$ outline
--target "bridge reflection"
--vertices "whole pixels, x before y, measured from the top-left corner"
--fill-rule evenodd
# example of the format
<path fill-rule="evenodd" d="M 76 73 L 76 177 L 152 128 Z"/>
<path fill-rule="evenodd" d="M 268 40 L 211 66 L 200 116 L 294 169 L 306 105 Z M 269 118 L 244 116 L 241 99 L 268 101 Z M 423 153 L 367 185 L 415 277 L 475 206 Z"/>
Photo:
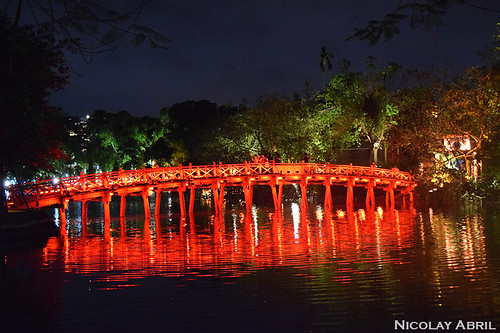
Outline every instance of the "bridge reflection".
<path fill-rule="evenodd" d="M 356 269 L 354 264 L 362 259 L 366 263 L 376 263 L 390 256 L 394 263 L 403 263 L 404 248 L 411 246 L 414 240 L 414 210 L 401 211 L 395 210 L 384 211 L 380 207 L 373 211 L 363 210 L 340 210 L 332 214 L 325 212 L 321 206 L 309 214 L 299 209 L 297 204 L 293 204 L 281 214 L 254 209 L 252 212 L 234 211 L 224 216 L 220 214 L 211 215 L 207 222 L 202 223 L 191 213 L 187 219 L 179 219 L 175 223 L 164 218 L 144 219 L 142 224 L 137 225 L 123 218 L 110 221 L 82 220 L 80 229 L 70 226 L 68 233 L 62 235 L 62 242 L 57 238 L 51 238 L 44 250 L 45 260 L 49 262 L 61 252 L 64 256 L 64 269 L 65 273 L 89 274 L 107 271 L 104 280 L 113 282 L 114 287 L 121 288 L 135 284 L 132 280 L 152 275 L 167 276 L 203 275 L 232 277 L 241 275 L 253 270 L 288 265 L 299 267 L 313 267 L 336 261 L 347 264 L 345 268 L 350 274 L 338 274 L 334 278 L 345 283 Z"/>

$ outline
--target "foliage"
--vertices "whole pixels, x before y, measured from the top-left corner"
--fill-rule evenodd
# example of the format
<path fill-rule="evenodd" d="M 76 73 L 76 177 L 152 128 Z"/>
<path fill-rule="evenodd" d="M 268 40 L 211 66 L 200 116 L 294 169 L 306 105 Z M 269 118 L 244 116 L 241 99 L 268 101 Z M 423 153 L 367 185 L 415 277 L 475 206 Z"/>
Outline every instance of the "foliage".
<path fill-rule="evenodd" d="M 472 141 L 472 145 L 471 149 L 464 153 L 464 158 L 471 158 L 482 151 L 484 142 L 488 142 L 496 130 L 497 131 L 500 125 L 500 70 L 492 68 L 486 71 L 476 68 L 470 68 L 464 76 L 464 77 L 456 81 L 449 87 L 440 90 L 440 94 L 437 106 L 442 112 L 442 120 L 444 128 L 450 133 L 468 136 Z"/>
<path fill-rule="evenodd" d="M 36 30 L 30 26 L 17 27 L 13 25 L 7 16 L 0 12 L 0 123 L 2 127 L 0 131 L 0 184 L 1 209 L 5 210 L 3 183 L 6 168 L 22 179 L 33 177 L 34 173 L 40 169 L 45 169 L 50 167 L 52 160 L 63 157 L 59 146 L 60 132 L 58 127 L 60 110 L 49 105 L 48 100 L 50 93 L 62 88 L 67 83 L 67 69 L 62 53 L 59 48 L 52 46 L 51 36 L 44 30 Z"/>
<path fill-rule="evenodd" d="M 205 155 L 207 142 L 212 138 L 212 132 L 220 122 L 222 120 L 222 116 L 219 111 L 216 104 L 206 100 L 200 101 L 186 101 L 181 103 L 177 103 L 168 108 L 162 110 L 163 113 L 162 118 L 169 132 L 169 141 L 176 142 L 175 146 L 175 158 L 173 162 L 175 164 L 186 162 L 198 164 L 212 163 L 212 157 Z"/>
<path fill-rule="evenodd" d="M 27 0 L 7 1 L 0 12 L 0 123 L 2 127 L 0 134 L 0 210 L 7 211 L 4 184 L 6 177 L 6 168 L 25 179 L 33 177 L 37 173 L 53 169 L 55 160 L 60 160 L 63 156 L 60 148 L 63 134 L 60 130 L 63 126 L 60 110 L 49 105 L 47 100 L 50 93 L 62 88 L 68 81 L 68 69 L 62 49 L 67 49 L 84 57 L 90 61 L 95 54 L 117 48 L 126 37 L 132 36 L 136 45 L 147 41 L 154 47 L 164 47 L 168 40 L 158 33 L 148 28 L 136 24 L 136 20 L 142 9 L 143 2 L 134 10 L 124 14 L 104 10 L 95 3 L 84 0 L 55 1 Z"/>
<path fill-rule="evenodd" d="M 128 9 L 121 11 L 106 8 L 99 3 L 85 0 L 19 0 L 15 1 L 8 1 L 4 9 L 8 13 L 15 18 L 15 25 L 20 21 L 26 21 L 50 31 L 54 43 L 59 47 L 67 49 L 73 53 L 81 55 L 90 63 L 96 54 L 114 50 L 125 44 L 131 44 L 137 46 L 147 43 L 154 48 L 165 48 L 170 41 L 160 33 L 146 26 L 138 24 L 138 19 L 144 8 L 146 1 L 138 0 Z M 114 4 L 115 9 L 119 4 Z"/>
<path fill-rule="evenodd" d="M 373 160 L 377 164 L 378 149 L 388 145 L 387 136 L 389 129 L 397 124 L 396 120 L 399 110 L 392 101 L 391 93 L 387 88 L 386 83 L 400 67 L 392 63 L 382 70 L 377 67 L 373 58 L 367 60 L 368 73 L 346 71 L 333 76 L 323 92 L 319 93 L 317 97 L 317 103 L 319 122 L 322 126 L 323 150 L 333 156 L 333 150 L 340 150 L 354 146 L 358 146 L 365 142 L 373 149 Z"/>
<path fill-rule="evenodd" d="M 63 147 L 70 158 L 69 162 L 59 166 L 57 170 L 58 174 L 74 174 L 82 171 L 90 173 L 98 171 L 110 171 L 120 169 L 132 169 L 155 165 L 169 165 L 173 152 L 172 144 L 167 140 L 167 132 L 158 118 L 146 117 L 137 118 L 132 116 L 127 112 L 109 113 L 103 110 L 97 110 L 87 119 L 82 120 L 75 117 L 68 117 L 64 125 L 68 134 L 63 141 Z"/>
<path fill-rule="evenodd" d="M 452 8 L 458 5 L 467 5 L 473 8 L 488 11 L 496 12 L 498 9 L 478 6 L 466 0 L 429 0 L 424 2 L 410 1 L 399 1 L 396 8 L 393 12 L 387 14 L 380 20 L 370 20 L 364 28 L 355 28 L 355 33 L 346 40 L 363 40 L 368 42 L 371 47 L 382 40 L 386 41 L 391 39 L 400 33 L 400 26 L 402 22 L 408 21 L 411 29 L 416 29 L 423 26 L 428 29 L 443 24 L 442 17 L 446 15 Z"/>

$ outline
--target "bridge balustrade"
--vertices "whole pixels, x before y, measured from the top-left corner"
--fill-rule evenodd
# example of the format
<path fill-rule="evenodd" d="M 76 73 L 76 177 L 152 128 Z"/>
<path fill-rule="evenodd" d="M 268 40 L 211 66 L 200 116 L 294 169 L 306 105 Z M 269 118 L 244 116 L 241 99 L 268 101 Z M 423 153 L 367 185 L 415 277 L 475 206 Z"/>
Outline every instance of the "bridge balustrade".
<path fill-rule="evenodd" d="M 78 176 L 64 177 L 57 179 L 38 180 L 17 185 L 13 185 L 8 188 L 10 206 L 17 209 L 26 209 L 26 206 L 35 207 L 41 207 L 53 205 L 59 205 L 71 200 L 98 200 L 113 191 L 119 190 L 124 194 L 129 188 L 133 191 L 144 191 L 155 186 L 173 184 L 161 189 L 184 191 L 186 186 L 211 186 L 219 188 L 221 183 L 226 181 L 228 185 L 245 183 L 247 187 L 251 187 L 251 180 L 259 180 L 267 183 L 271 186 L 281 185 L 292 182 L 307 186 L 307 181 L 314 177 L 317 182 L 324 182 L 325 186 L 332 184 L 341 184 L 351 188 L 351 196 L 353 186 L 366 186 L 384 187 L 390 193 L 398 184 L 404 192 L 410 193 L 415 185 L 415 181 L 411 174 L 397 169 L 381 169 L 373 165 L 369 167 L 364 166 L 308 163 L 281 163 L 267 162 L 265 163 L 219 164 L 196 166 L 192 165 L 160 168 L 153 168 L 133 170 L 122 170 L 86 175 L 82 173 Z"/>

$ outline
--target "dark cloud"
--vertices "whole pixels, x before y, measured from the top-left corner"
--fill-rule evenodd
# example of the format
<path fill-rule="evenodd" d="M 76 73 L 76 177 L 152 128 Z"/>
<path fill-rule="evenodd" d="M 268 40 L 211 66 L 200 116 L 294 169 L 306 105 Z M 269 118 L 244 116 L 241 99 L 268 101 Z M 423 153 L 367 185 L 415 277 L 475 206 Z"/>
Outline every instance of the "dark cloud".
<path fill-rule="evenodd" d="M 306 80 L 310 78 L 316 87 L 321 87 L 322 81 L 319 66 L 320 46 L 325 45 L 335 56 L 333 63 L 337 69 L 342 58 L 348 58 L 355 66 L 361 66 L 366 56 L 374 56 L 381 64 L 391 61 L 410 67 L 449 66 L 461 67 L 481 63 L 476 53 L 491 42 L 498 20 L 498 14 L 461 5 L 455 8 L 444 18 L 444 25 L 430 30 L 422 29 L 411 31 L 404 25 L 401 35 L 389 42 L 370 47 L 364 42 L 345 42 L 346 37 L 352 34 L 355 27 L 362 27 L 371 19 L 379 19 L 396 7 L 397 1 L 366 1 L 362 0 L 342 1 L 273 0 L 247 2 L 239 1 L 150 1 L 141 18 L 141 22 L 161 32 L 172 41 L 167 50 L 155 50 L 144 46 L 140 48 L 127 47 L 111 53 L 100 55 L 89 66 L 76 57 L 70 62 L 81 75 L 72 75 L 70 84 L 64 91 L 54 94 L 52 100 L 54 105 L 62 106 L 67 114 L 84 115 L 100 108 L 112 112 L 126 109 L 134 115 L 158 115 L 160 109 L 180 101 L 207 99 L 219 104 L 230 102 L 237 104 L 244 98 L 253 101 L 257 96 L 275 93 L 287 94 L 304 91 Z M 497 0 L 475 1 L 485 6 L 498 7 Z"/>

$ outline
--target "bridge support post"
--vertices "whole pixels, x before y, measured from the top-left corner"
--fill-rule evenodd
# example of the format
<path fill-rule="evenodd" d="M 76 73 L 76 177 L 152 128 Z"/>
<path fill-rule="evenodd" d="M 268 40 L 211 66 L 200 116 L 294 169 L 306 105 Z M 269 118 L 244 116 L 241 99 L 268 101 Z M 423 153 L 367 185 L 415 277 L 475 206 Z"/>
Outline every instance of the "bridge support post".
<path fill-rule="evenodd" d="M 299 185 L 300 185 L 301 193 L 301 209 L 305 210 L 303 211 L 307 210 L 307 182 L 305 181 L 301 181 Z"/>
<path fill-rule="evenodd" d="M 217 186 L 213 185 L 211 187 L 213 199 L 214 200 L 214 204 L 216 213 L 219 213 L 219 199 L 218 190 Z"/>
<path fill-rule="evenodd" d="M 126 195 L 121 195 L 120 198 L 120 218 L 125 217 L 126 201 Z"/>
<path fill-rule="evenodd" d="M 366 205 L 367 209 L 373 209 L 375 206 L 375 198 L 374 193 L 375 181 L 372 179 L 370 179 L 368 184 L 367 186 Z"/>
<path fill-rule="evenodd" d="M 354 181 L 353 177 L 349 177 L 347 181 L 347 188 L 346 201 L 346 205 L 348 208 L 352 208 L 354 205 L 354 195 L 353 191 L 354 185 Z"/>
<path fill-rule="evenodd" d="M 279 184 L 278 193 L 277 198 L 278 210 L 281 211 L 282 203 L 283 188 L 284 184 Z"/>
<path fill-rule="evenodd" d="M 82 224 L 87 221 L 88 209 L 88 202 L 85 200 L 81 202 L 82 208 L 81 214 L 81 218 Z"/>
<path fill-rule="evenodd" d="M 65 234 L 66 232 L 67 219 L 66 212 L 66 206 L 67 205 L 63 204 L 57 209 L 59 209 L 60 225 L 61 234 Z"/>
<path fill-rule="evenodd" d="M 276 187 L 277 185 L 271 183 L 270 185 L 272 193 L 273 198 L 274 208 L 276 212 L 280 210 L 281 206 L 279 203 L 278 195 Z"/>
<path fill-rule="evenodd" d="M 332 208 L 333 208 L 332 199 L 330 182 L 329 181 L 325 181 L 324 183 L 325 189 L 325 198 L 324 205 L 325 211 L 330 212 L 331 212 Z"/>
<path fill-rule="evenodd" d="M 110 221 L 110 209 L 109 204 L 110 200 L 109 193 L 106 193 L 102 199 L 104 212 L 104 216 L 105 222 L 108 221 Z"/>
<path fill-rule="evenodd" d="M 82 206 L 81 217 L 81 229 L 82 237 L 84 237 L 84 239 L 87 235 L 88 227 L 87 223 L 88 211 L 88 201 L 85 200 L 81 202 Z"/>
<path fill-rule="evenodd" d="M 186 213 L 185 200 L 184 196 L 185 188 L 183 187 L 181 188 L 179 188 L 178 191 L 180 207 L 181 217 L 184 217 L 185 219 Z"/>
<path fill-rule="evenodd" d="M 395 182 L 393 181 L 392 180 L 386 190 L 386 206 L 389 207 L 394 207 L 395 205 L 395 199 L 394 194 Z"/>
<path fill-rule="evenodd" d="M 252 204 L 253 190 L 253 186 L 249 181 L 243 184 L 243 188 L 245 200 L 246 208 L 247 212 L 250 212 L 252 209 Z"/>
<path fill-rule="evenodd" d="M 161 205 L 161 201 L 162 191 L 160 190 L 156 190 L 155 193 L 155 213 L 154 211 L 155 217 L 160 215 Z"/>
<path fill-rule="evenodd" d="M 219 201 L 219 212 L 222 212 L 224 202 L 225 188 L 225 184 L 223 183 L 220 184 Z"/>
<path fill-rule="evenodd" d="M 195 194 L 196 188 L 195 186 L 191 186 L 189 187 L 190 191 L 189 209 L 189 213 L 192 214 L 194 212 Z"/>
<path fill-rule="evenodd" d="M 149 190 L 143 190 L 142 193 L 143 203 L 144 207 L 145 217 L 147 220 L 151 218 L 149 200 Z"/>

